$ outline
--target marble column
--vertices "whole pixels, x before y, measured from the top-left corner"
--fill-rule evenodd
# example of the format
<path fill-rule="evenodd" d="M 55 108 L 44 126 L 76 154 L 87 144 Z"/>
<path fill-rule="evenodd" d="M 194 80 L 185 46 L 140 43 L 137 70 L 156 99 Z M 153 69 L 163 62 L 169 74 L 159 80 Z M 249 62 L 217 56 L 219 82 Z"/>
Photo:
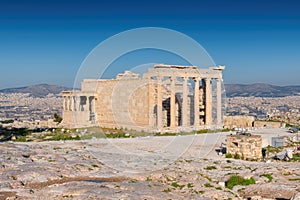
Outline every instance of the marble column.
<path fill-rule="evenodd" d="M 65 109 L 69 111 L 70 109 L 70 96 L 67 96 L 67 109 Z"/>
<path fill-rule="evenodd" d="M 75 96 L 73 96 L 74 104 L 74 111 L 77 111 L 78 108 L 77 103 L 77 97 Z"/>
<path fill-rule="evenodd" d="M 78 105 L 77 103 L 78 109 L 78 111 L 83 111 L 81 103 L 81 96 L 79 96 L 77 97 L 78 101 Z"/>
<path fill-rule="evenodd" d="M 199 113 L 200 115 L 199 110 L 199 77 L 195 77 L 194 80 L 195 84 L 194 85 L 194 128 L 196 128 L 196 130 L 199 126 Z"/>
<path fill-rule="evenodd" d="M 74 111 L 74 97 L 72 96 L 70 96 L 70 111 Z"/>
<path fill-rule="evenodd" d="M 221 87 L 222 80 L 220 79 L 216 79 L 216 87 L 217 95 L 216 93 L 217 108 L 216 112 L 217 116 L 217 124 L 218 126 L 222 125 L 222 85 Z"/>
<path fill-rule="evenodd" d="M 72 111 L 72 96 L 69 96 L 69 111 Z"/>
<path fill-rule="evenodd" d="M 171 77 L 171 89 L 170 106 L 170 127 L 172 128 L 176 126 L 176 99 L 175 92 L 176 94 L 175 87 L 176 77 Z"/>
<path fill-rule="evenodd" d="M 188 77 L 183 77 L 183 94 L 182 111 L 182 125 L 183 127 L 187 127 L 188 125 L 187 116 L 188 104 L 187 100 L 188 102 Z"/>
<path fill-rule="evenodd" d="M 81 108 L 81 96 L 77 96 L 77 105 L 78 111 L 82 111 Z"/>
<path fill-rule="evenodd" d="M 157 109 L 157 128 L 161 130 L 162 128 L 162 122 L 163 124 L 162 115 L 162 77 L 159 77 L 158 75 L 157 80 L 157 103 L 156 101 Z"/>
<path fill-rule="evenodd" d="M 63 109 L 65 112 L 66 108 L 66 96 L 63 96 Z"/>
<path fill-rule="evenodd" d="M 85 111 L 91 112 L 90 111 L 90 100 L 89 96 L 86 96 L 86 107 Z"/>
<path fill-rule="evenodd" d="M 206 107 L 205 112 L 205 119 L 206 125 L 211 125 L 212 121 L 212 82 L 211 78 L 206 78 L 205 83 L 205 97 L 206 101 L 205 103 Z"/>

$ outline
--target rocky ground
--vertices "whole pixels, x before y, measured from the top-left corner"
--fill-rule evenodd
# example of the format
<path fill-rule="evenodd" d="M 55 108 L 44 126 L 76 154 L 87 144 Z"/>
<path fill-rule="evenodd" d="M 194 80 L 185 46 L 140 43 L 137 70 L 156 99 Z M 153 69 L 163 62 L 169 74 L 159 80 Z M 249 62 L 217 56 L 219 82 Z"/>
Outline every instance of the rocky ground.
<path fill-rule="evenodd" d="M 300 162 L 293 162 L 273 161 L 269 163 L 227 159 L 223 156 L 218 156 L 215 150 L 225 141 L 226 134 L 222 133 L 180 136 L 109 139 L 96 139 L 77 141 L 56 141 L 16 143 L 12 142 L 0 143 L 0 150 L 1 154 L 0 161 L 0 199 L 246 199 L 250 197 L 254 199 L 290 199 L 300 192 Z M 235 186 L 231 189 L 225 187 L 225 183 L 232 175 L 238 175 L 247 179 L 254 177 L 255 184 L 244 186 Z M 271 180 L 265 176 L 267 174 L 271 175 Z"/>

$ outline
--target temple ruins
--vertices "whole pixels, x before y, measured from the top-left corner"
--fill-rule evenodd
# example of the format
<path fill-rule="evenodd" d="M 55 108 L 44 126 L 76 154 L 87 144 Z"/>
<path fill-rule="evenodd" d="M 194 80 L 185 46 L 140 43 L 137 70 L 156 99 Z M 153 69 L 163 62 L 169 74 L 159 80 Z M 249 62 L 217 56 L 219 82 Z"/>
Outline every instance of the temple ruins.
<path fill-rule="evenodd" d="M 153 131 L 187 131 L 203 129 L 208 129 L 214 127 L 222 127 L 223 123 L 222 114 L 222 71 L 225 67 L 223 66 L 213 67 L 205 69 L 192 66 L 169 65 L 159 64 L 150 69 L 140 77 L 136 74 L 126 70 L 124 74 L 118 74 L 115 79 L 86 79 L 81 82 L 81 91 L 66 91 L 62 92 L 63 102 L 63 126 L 68 127 L 78 127 L 97 126 L 109 128 L 123 128 L 136 130 Z"/>

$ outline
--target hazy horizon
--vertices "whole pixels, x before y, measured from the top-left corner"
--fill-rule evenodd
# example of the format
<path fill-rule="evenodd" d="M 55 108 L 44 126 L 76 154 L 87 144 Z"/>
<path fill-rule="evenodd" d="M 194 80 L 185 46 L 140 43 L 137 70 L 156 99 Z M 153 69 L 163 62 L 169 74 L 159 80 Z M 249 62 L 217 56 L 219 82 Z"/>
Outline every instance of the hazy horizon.
<path fill-rule="evenodd" d="M 70 88 L 70 89 L 74 87 L 72 86 L 55 84 L 43 83 L 35 83 L 37 84 L 25 85 L 18 86 L 12 87 L 0 88 L 0 90 L 10 89 L 19 88 L 34 86 L 39 85 L 50 85 L 63 87 Z M 223 83 L 226 85 L 249 85 L 260 84 L 264 84 L 268 85 L 284 87 L 291 86 L 295 86 L 300 87 L 300 84 L 296 85 L 275 85 L 266 83 L 262 83 L 256 82 L 258 83 L 247 83 L 249 84 L 245 83 Z M 79 89 L 81 88 L 77 88 L 75 89 Z"/>

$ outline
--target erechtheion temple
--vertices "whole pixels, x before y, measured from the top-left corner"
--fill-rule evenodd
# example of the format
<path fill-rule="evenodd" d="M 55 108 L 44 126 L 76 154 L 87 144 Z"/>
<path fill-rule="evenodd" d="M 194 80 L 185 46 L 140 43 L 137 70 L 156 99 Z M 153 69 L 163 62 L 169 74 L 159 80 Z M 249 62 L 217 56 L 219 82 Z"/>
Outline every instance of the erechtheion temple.
<path fill-rule="evenodd" d="M 123 128 L 136 130 L 155 131 L 183 131 L 205 129 L 215 126 L 222 127 L 222 74 L 223 66 L 201 69 L 194 66 L 165 65 L 160 64 L 148 69 L 149 70 L 140 77 L 136 74 L 126 70 L 124 74 L 118 74 L 116 78 L 107 80 L 101 79 L 85 79 L 81 84 L 81 91 L 66 91 L 62 92 L 63 100 L 63 125 L 71 127 L 97 126 L 111 128 Z M 215 98 L 212 97 L 214 92 Z"/>

